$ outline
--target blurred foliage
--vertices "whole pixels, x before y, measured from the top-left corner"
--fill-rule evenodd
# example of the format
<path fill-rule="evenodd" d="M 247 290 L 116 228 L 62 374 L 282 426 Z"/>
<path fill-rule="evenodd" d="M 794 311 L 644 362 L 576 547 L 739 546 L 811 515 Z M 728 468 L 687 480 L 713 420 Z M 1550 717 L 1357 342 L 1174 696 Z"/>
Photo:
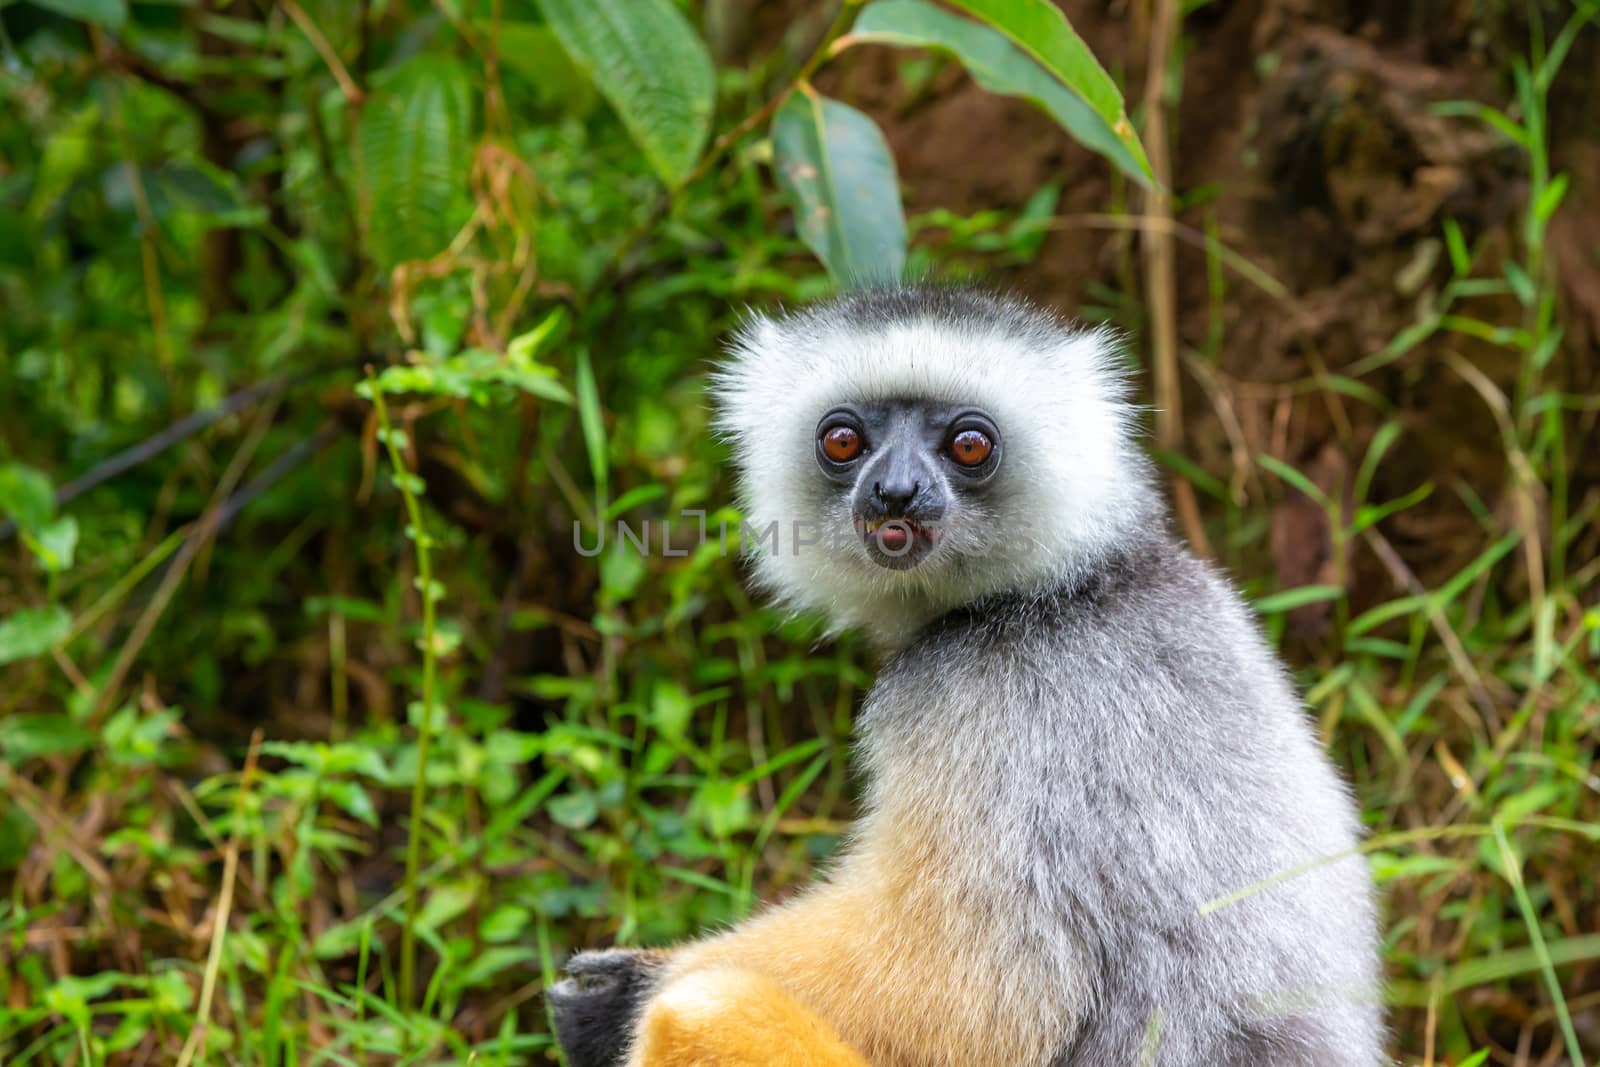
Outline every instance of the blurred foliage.
<path fill-rule="evenodd" d="M 574 946 L 666 942 L 733 919 L 800 883 L 836 848 L 852 803 L 844 746 L 870 668 L 856 639 L 818 645 L 815 627 L 762 608 L 743 589 L 723 452 L 708 429 L 703 380 L 741 308 L 811 300 L 845 283 L 896 269 L 953 276 L 1030 264 L 1060 219 L 1058 184 L 1043 184 L 1019 210 L 901 216 L 893 160 L 871 117 L 815 88 L 823 62 L 873 40 L 926 46 L 967 66 L 982 86 L 1030 101 L 1117 168 L 1112 217 L 1131 222 L 1119 192 L 1149 172 L 1116 86 L 1067 24 L 1032 0 L 959 3 L 988 26 L 914 0 L 857 5 L 801 4 L 787 39 L 744 65 L 712 61 L 702 40 L 734 4 L 627 0 L 635 35 L 600 17 L 617 3 L 511 0 L 211 4 L 118 0 L 0 3 L 0 514 L 0 873 L 0 1059 L 7 1063 L 529 1063 L 551 1057 L 540 991 Z M 1550 163 L 1546 99 L 1595 5 L 1564 12 L 1507 71 L 1507 108 L 1465 101 L 1444 112 L 1499 130 L 1529 178 L 1511 248 L 1442 222 L 1448 280 L 1367 364 L 1309 378 L 1308 389 L 1374 412 L 1349 483 L 1331 489 L 1277 456 L 1247 454 L 1231 472 L 1163 454 L 1175 477 L 1198 493 L 1217 552 L 1247 582 L 1275 638 L 1298 611 L 1325 609 L 1335 624 L 1301 656 L 1309 700 L 1368 812 L 1375 869 L 1392 900 L 1387 943 L 1402 1051 L 1465 1065 L 1534 1037 L 1557 1057 L 1598 1040 L 1595 733 L 1600 730 L 1594 498 L 1570 480 L 1591 406 L 1560 384 L 1565 333 L 1544 240 L 1570 181 Z M 1383 531 L 1440 490 L 1431 482 L 1380 498 L 1376 474 L 1407 430 L 1369 379 L 1442 339 L 1495 347 L 1514 366 L 1511 385 L 1459 368 L 1496 417 L 1512 479 L 1504 501 L 1471 500 L 1481 542 L 1453 575 L 1372 599 L 1341 570 L 1352 551 L 1398 559 Z M 1257 554 L 1272 506 L 1291 495 L 1323 518 L 1337 569 L 1309 585 L 1275 590 Z M 839 158 L 880 207 L 842 228 L 839 186 L 817 178 Z M 1101 285 L 1086 315 L 1141 325 L 1140 287 Z M 1219 307 L 1227 271 L 1255 277 L 1213 234 L 1204 245 Z M 912 100 L 939 74 L 913 52 L 896 69 Z"/>

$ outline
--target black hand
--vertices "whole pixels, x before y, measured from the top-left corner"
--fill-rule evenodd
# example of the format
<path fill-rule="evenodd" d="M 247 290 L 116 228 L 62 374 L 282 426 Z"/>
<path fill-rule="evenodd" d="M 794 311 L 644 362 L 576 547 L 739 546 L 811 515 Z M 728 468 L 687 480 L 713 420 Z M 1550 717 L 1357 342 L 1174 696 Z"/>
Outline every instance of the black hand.
<path fill-rule="evenodd" d="M 570 960 L 566 968 L 567 978 L 548 990 L 546 995 L 554 1016 L 557 1038 L 571 1067 L 619 1067 L 624 1061 L 632 1032 L 666 957 L 647 951 L 609 950 L 581 953 Z"/>

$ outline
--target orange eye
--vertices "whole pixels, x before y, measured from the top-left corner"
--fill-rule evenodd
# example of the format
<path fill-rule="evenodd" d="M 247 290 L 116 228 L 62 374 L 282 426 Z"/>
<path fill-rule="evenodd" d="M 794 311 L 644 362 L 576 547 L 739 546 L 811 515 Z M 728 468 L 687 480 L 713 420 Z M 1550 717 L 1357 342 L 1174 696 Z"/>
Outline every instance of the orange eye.
<path fill-rule="evenodd" d="M 949 454 L 956 463 L 965 467 L 975 467 L 981 465 L 993 452 L 993 444 L 987 435 L 978 430 L 968 429 L 956 434 L 949 446 Z"/>
<path fill-rule="evenodd" d="M 823 451 L 828 458 L 837 463 L 846 463 L 857 457 L 862 450 L 862 438 L 858 431 L 848 425 L 835 425 L 824 431 L 820 439 Z"/>

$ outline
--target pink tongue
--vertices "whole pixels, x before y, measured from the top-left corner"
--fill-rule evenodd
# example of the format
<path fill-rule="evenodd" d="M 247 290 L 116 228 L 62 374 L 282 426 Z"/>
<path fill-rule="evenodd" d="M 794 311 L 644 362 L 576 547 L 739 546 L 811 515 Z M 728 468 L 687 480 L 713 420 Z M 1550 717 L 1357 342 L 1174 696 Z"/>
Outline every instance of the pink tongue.
<path fill-rule="evenodd" d="M 908 541 L 909 531 L 902 525 L 886 525 L 880 529 L 878 533 L 880 544 L 884 549 L 891 551 L 898 551 L 904 548 Z"/>

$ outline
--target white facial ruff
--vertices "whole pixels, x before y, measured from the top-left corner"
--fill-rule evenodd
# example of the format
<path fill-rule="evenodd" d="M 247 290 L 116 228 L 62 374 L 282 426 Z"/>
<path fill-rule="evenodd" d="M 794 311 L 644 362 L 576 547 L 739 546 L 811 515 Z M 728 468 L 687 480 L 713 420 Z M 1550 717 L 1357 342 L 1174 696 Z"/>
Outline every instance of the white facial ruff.
<path fill-rule="evenodd" d="M 1079 579 L 1162 514 L 1144 458 L 1133 441 L 1136 410 L 1127 400 L 1124 376 L 1111 331 L 1076 329 L 1026 304 L 968 289 L 913 288 L 857 294 L 778 318 L 756 316 L 742 329 L 714 380 L 719 429 L 731 440 L 740 475 L 740 497 L 748 525 L 758 531 L 778 522 L 777 550 L 753 552 L 758 584 L 797 610 L 820 610 L 835 629 L 863 627 L 881 644 L 900 645 L 932 618 L 984 596 L 1045 588 Z M 1003 442 L 1002 463 L 982 506 L 955 517 L 932 556 L 912 570 L 893 571 L 873 563 L 858 540 L 830 535 L 851 525 L 847 497 L 820 474 L 814 456 L 817 421 L 834 406 L 894 399 L 975 405 L 995 419 Z M 796 522 L 813 537 L 823 530 L 822 544 L 796 545 Z"/>

